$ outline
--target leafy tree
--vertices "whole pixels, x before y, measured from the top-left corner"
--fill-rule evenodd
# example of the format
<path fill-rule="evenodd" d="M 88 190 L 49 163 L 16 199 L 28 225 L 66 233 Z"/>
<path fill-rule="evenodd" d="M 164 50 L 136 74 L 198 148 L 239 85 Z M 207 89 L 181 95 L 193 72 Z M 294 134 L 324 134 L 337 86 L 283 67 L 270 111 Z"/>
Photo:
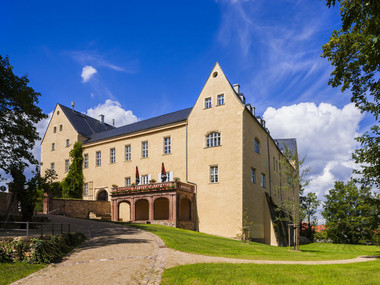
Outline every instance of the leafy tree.
<path fill-rule="evenodd" d="M 380 149 L 379 145 L 380 137 L 379 123 L 380 105 L 380 1 L 368 0 L 327 0 L 327 5 L 329 8 L 339 2 L 342 25 L 341 29 L 333 31 L 330 41 L 323 46 L 323 50 L 322 57 L 327 58 L 334 67 L 329 83 L 334 87 L 341 86 L 342 92 L 346 90 L 350 89 L 352 93 L 351 101 L 363 112 L 367 112 L 373 115 L 376 122 L 371 129 L 362 136 L 357 138 L 360 143 L 362 148 L 355 151 L 353 155 L 355 162 L 361 164 L 361 170 L 355 172 L 363 175 L 359 181 L 365 186 L 373 186 L 380 187 Z"/>
<path fill-rule="evenodd" d="M 334 243 L 343 243 L 356 244 L 363 241 L 369 241 L 373 239 L 376 228 L 380 225 L 380 204 L 379 195 L 373 194 L 369 187 L 364 187 L 358 188 L 352 179 L 345 184 L 341 181 L 335 182 L 334 189 L 329 190 L 329 194 L 325 195 L 324 209 L 322 214 L 326 221 L 327 235 Z"/>
<path fill-rule="evenodd" d="M 317 212 L 318 207 L 321 203 L 320 199 L 319 201 L 316 194 L 312 192 L 308 192 L 306 196 L 304 196 L 301 202 L 302 220 L 303 220 L 307 219 L 308 227 L 308 235 L 307 237 L 311 240 L 313 240 L 312 225 L 316 225 L 315 220 L 316 220 L 316 216 L 315 215 Z"/>
<path fill-rule="evenodd" d="M 62 182 L 62 191 L 63 197 L 68 198 L 83 198 L 83 183 L 84 179 L 83 172 L 83 150 L 81 142 L 76 142 L 73 147 L 73 148 L 70 152 L 71 163 L 69 167 L 69 172 L 65 178 Z"/>
<path fill-rule="evenodd" d="M 35 126 L 40 120 L 47 117 L 37 105 L 38 97 L 42 94 L 36 92 L 28 85 L 29 81 L 26 75 L 21 77 L 14 75 L 12 66 L 10 65 L 8 57 L 3 58 L 0 54 L 0 150 L 0 167 L 5 173 L 10 174 L 12 170 L 16 176 L 15 171 L 15 167 L 22 167 L 18 170 L 21 171 L 29 164 L 38 164 L 32 153 L 35 141 L 39 139 L 38 133 Z"/>

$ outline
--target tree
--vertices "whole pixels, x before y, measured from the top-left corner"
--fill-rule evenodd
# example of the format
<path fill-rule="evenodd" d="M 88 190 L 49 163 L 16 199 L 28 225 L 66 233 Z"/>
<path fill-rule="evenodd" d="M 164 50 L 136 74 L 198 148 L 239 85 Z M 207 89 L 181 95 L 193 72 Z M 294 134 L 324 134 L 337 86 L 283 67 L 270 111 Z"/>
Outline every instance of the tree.
<path fill-rule="evenodd" d="M 304 198 L 301 202 L 302 216 L 303 216 L 302 220 L 303 220 L 307 219 L 308 225 L 308 235 L 307 237 L 311 240 L 313 240 L 312 227 L 312 225 L 316 225 L 314 221 L 316 220 L 315 214 L 317 213 L 318 206 L 319 206 L 321 202 L 317 199 L 317 195 L 313 192 L 309 192 Z"/>
<path fill-rule="evenodd" d="M 373 115 L 376 122 L 371 129 L 362 136 L 357 138 L 361 145 L 361 149 L 356 150 L 353 156 L 355 162 L 361 164 L 361 170 L 355 171 L 363 176 L 359 181 L 365 186 L 373 186 L 380 187 L 380 158 L 379 136 L 380 92 L 380 1 L 368 0 L 327 0 L 327 7 L 335 6 L 338 1 L 340 4 L 340 11 L 342 23 L 342 29 L 333 31 L 330 41 L 323 46 L 323 50 L 322 57 L 327 58 L 334 67 L 334 69 L 329 80 L 329 84 L 335 87 L 341 86 L 342 92 L 346 90 L 350 89 L 352 93 L 351 101 L 362 111 Z"/>
<path fill-rule="evenodd" d="M 8 57 L 3 58 L 0 54 L 0 150 L 0 168 L 8 174 L 16 167 L 23 166 L 20 170 L 30 164 L 38 164 L 32 153 L 35 141 L 39 139 L 38 133 L 35 124 L 42 119 L 47 117 L 37 105 L 38 97 L 42 94 L 36 92 L 28 85 L 29 81 L 26 75 L 19 77 L 13 74 L 13 68 L 9 63 Z"/>
<path fill-rule="evenodd" d="M 82 143 L 76 142 L 73 147 L 73 148 L 70 152 L 71 163 L 69 167 L 69 172 L 65 178 L 62 182 L 62 191 L 63 197 L 68 198 L 83 198 L 83 183 L 84 179 L 83 172 L 83 152 Z"/>
<path fill-rule="evenodd" d="M 355 185 L 355 181 L 352 179 L 345 184 L 341 181 L 335 182 L 334 188 L 325 196 L 324 209 L 322 214 L 326 221 L 327 236 L 335 243 L 343 243 L 356 244 L 360 242 L 371 241 L 374 237 L 375 231 L 380 223 L 380 204 L 379 195 L 373 194 L 368 186 L 359 188 Z"/>

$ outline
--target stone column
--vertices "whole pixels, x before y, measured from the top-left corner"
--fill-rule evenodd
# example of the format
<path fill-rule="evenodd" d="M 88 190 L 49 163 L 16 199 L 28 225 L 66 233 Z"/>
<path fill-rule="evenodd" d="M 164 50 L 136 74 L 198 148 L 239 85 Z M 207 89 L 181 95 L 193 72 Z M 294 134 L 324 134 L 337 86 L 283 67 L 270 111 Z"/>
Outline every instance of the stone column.
<path fill-rule="evenodd" d="M 173 204 L 173 195 L 170 194 L 168 197 L 169 201 L 169 221 L 173 221 L 173 207 L 174 209 Z"/>
<path fill-rule="evenodd" d="M 173 204 L 173 213 L 172 218 L 175 224 L 176 226 L 177 224 L 177 213 L 178 209 L 177 204 L 177 194 L 175 193 L 172 198 Z"/>
<path fill-rule="evenodd" d="M 113 207 L 114 215 L 114 221 L 118 221 L 119 219 L 119 213 L 118 200 L 114 200 L 113 203 L 114 203 Z"/>
<path fill-rule="evenodd" d="M 130 212 L 131 210 L 130 217 L 131 221 L 135 221 L 135 199 L 131 199 L 130 201 L 129 199 L 130 205 Z"/>
<path fill-rule="evenodd" d="M 149 205 L 149 220 L 154 220 L 154 202 L 153 197 L 149 197 L 148 199 Z"/>

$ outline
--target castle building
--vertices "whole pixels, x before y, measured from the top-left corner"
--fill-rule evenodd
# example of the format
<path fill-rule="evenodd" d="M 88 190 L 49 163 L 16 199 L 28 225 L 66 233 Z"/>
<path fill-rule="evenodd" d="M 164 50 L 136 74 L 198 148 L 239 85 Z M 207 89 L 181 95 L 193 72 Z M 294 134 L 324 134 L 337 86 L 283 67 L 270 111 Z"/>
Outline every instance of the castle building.
<path fill-rule="evenodd" d="M 193 107 L 116 128 L 105 123 L 102 116 L 100 121 L 57 103 L 41 144 L 41 174 L 48 168 L 55 170 L 60 181 L 67 173 L 70 165 L 69 152 L 75 142 L 82 142 L 84 159 L 83 168 L 84 179 L 83 200 L 112 200 L 112 220 L 146 221 L 152 223 L 166 221 L 169 225 L 181 227 L 181 221 L 187 221 L 192 223 L 182 223 L 182 227 L 193 228 L 201 232 L 228 237 L 236 237 L 245 225 L 249 225 L 251 238 L 257 241 L 274 245 L 278 244 L 268 196 L 276 203 L 287 197 L 278 191 L 281 185 L 280 162 L 283 158 L 283 150 L 285 146 L 297 154 L 296 139 L 273 139 L 265 125 L 265 121 L 255 115 L 255 109 L 250 104 L 246 104 L 244 95 L 239 91 L 239 85 L 232 86 L 217 62 L 212 70 L 196 102 Z M 166 175 L 161 175 L 164 166 Z"/>

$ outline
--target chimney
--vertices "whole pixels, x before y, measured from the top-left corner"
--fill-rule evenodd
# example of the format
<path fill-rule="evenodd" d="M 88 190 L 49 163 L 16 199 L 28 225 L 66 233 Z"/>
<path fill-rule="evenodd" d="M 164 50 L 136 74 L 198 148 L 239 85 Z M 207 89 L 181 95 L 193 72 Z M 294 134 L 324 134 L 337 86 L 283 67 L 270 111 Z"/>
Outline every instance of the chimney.
<path fill-rule="evenodd" d="M 71 102 L 72 110 L 74 110 L 75 104 L 75 102 L 73 101 Z"/>
<path fill-rule="evenodd" d="M 102 113 L 100 116 L 100 121 L 103 126 L 104 124 L 104 116 Z"/>
<path fill-rule="evenodd" d="M 240 91 L 240 85 L 238 84 L 234 84 L 233 87 L 234 90 L 238 95 Z"/>
<path fill-rule="evenodd" d="M 115 119 L 112 119 L 112 124 L 114 128 L 115 126 Z"/>
<path fill-rule="evenodd" d="M 245 95 L 244 97 L 243 93 L 239 93 L 238 95 L 242 103 L 245 104 Z"/>
<path fill-rule="evenodd" d="M 255 107 L 253 106 L 251 106 L 251 111 L 253 115 L 254 117 L 255 115 Z"/>

